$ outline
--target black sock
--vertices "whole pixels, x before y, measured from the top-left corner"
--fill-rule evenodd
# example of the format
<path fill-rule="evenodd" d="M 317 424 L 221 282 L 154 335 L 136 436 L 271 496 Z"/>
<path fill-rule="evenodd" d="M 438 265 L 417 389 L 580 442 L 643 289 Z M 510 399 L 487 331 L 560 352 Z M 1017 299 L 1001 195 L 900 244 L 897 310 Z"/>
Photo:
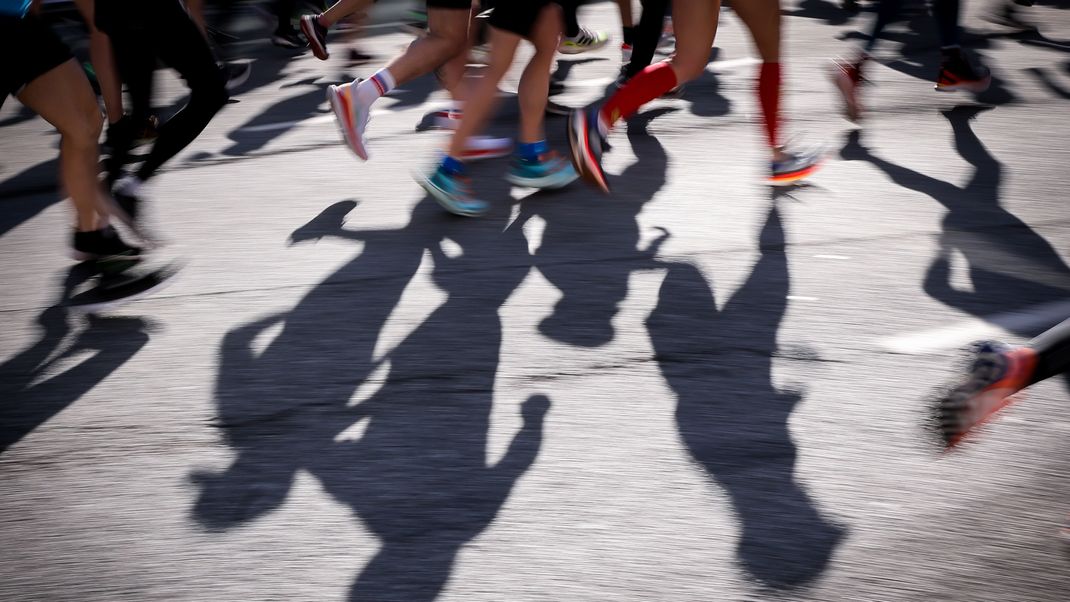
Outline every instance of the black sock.
<path fill-rule="evenodd" d="M 622 27 L 622 31 L 623 43 L 630 46 L 634 43 L 635 27 Z"/>

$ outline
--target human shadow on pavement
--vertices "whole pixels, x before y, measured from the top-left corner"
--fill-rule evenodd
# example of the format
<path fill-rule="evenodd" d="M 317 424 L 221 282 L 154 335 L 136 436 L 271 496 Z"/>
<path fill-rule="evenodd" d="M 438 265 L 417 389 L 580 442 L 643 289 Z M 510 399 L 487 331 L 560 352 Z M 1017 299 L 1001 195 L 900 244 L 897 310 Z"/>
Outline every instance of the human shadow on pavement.
<path fill-rule="evenodd" d="M 42 312 L 36 320 L 42 331 L 39 339 L 0 366 L 0 454 L 83 396 L 126 362 L 148 342 L 148 324 L 143 319 L 132 317 L 105 317 L 87 316 L 87 324 L 79 330 L 72 330 L 64 303 L 80 284 L 99 273 L 87 264 L 77 264 L 68 271 L 63 282 L 59 301 Z M 58 374 L 52 374 L 64 361 L 87 351 L 93 352 L 91 356 Z"/>
<path fill-rule="evenodd" d="M 647 135 L 647 127 L 653 119 L 676 110 L 672 108 L 661 108 L 640 113 L 627 122 L 627 134 L 637 161 L 614 179 L 616 188 L 612 200 L 589 194 L 573 201 L 525 202 L 517 222 L 525 222 L 537 215 L 546 222 L 539 246 L 533 253 L 533 263 L 544 277 L 562 293 L 550 316 L 540 321 L 539 330 L 543 335 L 563 343 L 584 347 L 597 347 L 611 342 L 615 336 L 613 321 L 628 293 L 629 277 L 633 271 L 655 269 L 654 256 L 667 234 L 662 234 L 645 248 L 640 248 L 640 228 L 636 220 L 641 210 L 665 183 L 668 156 L 657 138 Z M 590 212 L 596 209 L 597 226 Z"/>
<path fill-rule="evenodd" d="M 788 429 L 789 416 L 801 399 L 800 392 L 776 389 L 772 381 L 772 359 L 777 351 L 777 332 L 787 307 L 790 280 L 780 213 L 774 200 L 760 234 L 760 257 L 743 285 L 718 309 L 713 288 L 697 267 L 683 262 L 666 263 L 667 274 L 659 292 L 658 304 L 646 322 L 659 368 L 677 398 L 676 421 L 681 438 L 694 460 L 725 490 L 741 524 L 736 556 L 745 573 L 767 588 L 782 589 L 803 586 L 822 574 L 845 532 L 824 518 L 794 474 L 797 450 Z"/>
<path fill-rule="evenodd" d="M 193 474 L 200 491 L 192 509 L 193 518 L 210 530 L 227 530 L 257 519 L 284 504 L 298 470 L 312 474 L 332 497 L 347 507 L 380 541 L 379 549 L 358 575 L 350 593 L 350 600 L 433 600 L 444 588 L 459 550 L 491 524 L 517 481 L 533 464 L 541 444 L 543 419 L 550 405 L 546 396 L 533 395 L 522 405 L 523 424 L 498 462 L 487 464 L 488 432 L 502 337 L 499 309 L 531 269 L 526 240 L 520 228 L 504 227 L 502 215 L 479 221 L 446 216 L 430 198 L 419 203 L 407 227 L 367 231 L 343 227 L 342 220 L 355 203 L 339 203 L 293 234 L 296 241 L 327 237 L 362 243 L 361 253 L 311 290 L 292 310 L 233 329 L 223 340 L 216 391 L 218 426 L 236 457 L 223 472 Z M 411 285 L 425 256 L 434 264 L 430 277 L 447 298 L 394 347 L 380 338 L 405 290 Z M 282 329 L 261 351 L 256 345 L 276 324 Z"/>
<path fill-rule="evenodd" d="M 1059 83 L 1049 74 L 1047 70 L 1039 68 L 1030 68 L 1026 70 L 1031 74 L 1053 93 L 1056 96 L 1070 101 L 1070 88 L 1065 87 Z M 1070 62 L 1066 65 L 1070 68 Z"/>
<path fill-rule="evenodd" d="M 925 275 L 924 290 L 932 297 L 950 306 L 980 317 L 1012 309 L 1065 299 L 1070 288 L 1070 270 L 1050 243 L 1017 217 L 1000 205 L 1000 190 L 1004 169 L 1002 164 L 987 150 L 970 125 L 971 120 L 990 107 L 962 105 L 943 112 L 952 127 L 955 149 L 974 169 L 969 181 L 961 187 L 884 160 L 861 145 L 858 131 L 852 133 L 841 153 L 844 159 L 868 161 L 886 174 L 898 185 L 926 194 L 949 210 L 942 222 L 939 251 Z M 951 261 L 957 252 L 966 260 L 972 291 L 953 286 Z M 1036 332 L 1023 331 L 1016 334 L 1031 336 Z"/>
<path fill-rule="evenodd" d="M 58 187 L 56 182 L 59 169 L 58 158 L 53 158 L 42 162 L 8 178 L 0 181 L 0 198 L 4 203 L 4 211 L 0 213 L 0 235 L 4 234 L 62 200 L 62 195 L 56 193 Z M 48 195 L 43 197 L 38 195 Z"/>
<path fill-rule="evenodd" d="M 300 87 L 306 89 L 302 93 L 287 97 L 259 112 L 250 119 L 230 132 L 227 137 L 235 143 L 222 151 L 222 154 L 230 156 L 242 156 L 260 149 L 282 134 L 289 132 L 292 128 L 284 124 L 291 122 L 298 122 L 324 113 L 321 108 L 325 98 L 325 86 L 318 83 L 319 78 L 309 78 L 304 80 L 283 85 L 282 89 Z"/>

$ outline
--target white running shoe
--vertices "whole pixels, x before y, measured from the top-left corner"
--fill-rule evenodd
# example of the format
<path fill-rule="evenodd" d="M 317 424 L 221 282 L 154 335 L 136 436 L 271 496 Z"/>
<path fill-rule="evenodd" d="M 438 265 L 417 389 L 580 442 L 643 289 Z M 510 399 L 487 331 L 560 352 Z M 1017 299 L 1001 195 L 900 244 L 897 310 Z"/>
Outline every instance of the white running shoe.
<path fill-rule="evenodd" d="M 364 139 L 364 132 L 370 117 L 370 106 L 366 106 L 359 102 L 353 93 L 354 83 L 328 86 L 327 97 L 333 111 L 346 144 L 361 160 L 368 160 L 368 154 Z"/>

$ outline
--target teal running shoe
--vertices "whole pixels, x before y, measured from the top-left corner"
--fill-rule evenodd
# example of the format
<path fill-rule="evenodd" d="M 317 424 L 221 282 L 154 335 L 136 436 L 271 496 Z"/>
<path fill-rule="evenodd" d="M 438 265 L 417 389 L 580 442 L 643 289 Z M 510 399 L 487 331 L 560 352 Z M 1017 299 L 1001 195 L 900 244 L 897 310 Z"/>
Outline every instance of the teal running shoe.
<path fill-rule="evenodd" d="M 459 176 L 451 175 L 436 167 L 432 173 L 416 175 L 417 182 L 448 211 L 457 215 L 469 217 L 476 217 L 485 214 L 489 209 L 489 204 L 485 201 L 475 198 L 465 178 Z"/>
<path fill-rule="evenodd" d="M 571 164 L 553 153 L 540 156 L 537 160 L 524 159 L 518 156 L 514 156 L 510 169 L 506 177 L 507 181 L 518 186 L 542 189 L 555 189 L 564 187 L 579 178 L 578 174 Z"/>

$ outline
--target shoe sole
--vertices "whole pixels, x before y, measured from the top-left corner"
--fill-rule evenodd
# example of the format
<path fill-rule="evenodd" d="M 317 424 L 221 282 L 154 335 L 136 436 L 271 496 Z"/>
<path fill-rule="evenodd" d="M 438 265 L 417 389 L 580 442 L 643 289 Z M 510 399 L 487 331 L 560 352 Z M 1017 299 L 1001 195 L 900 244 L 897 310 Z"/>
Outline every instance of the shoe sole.
<path fill-rule="evenodd" d="M 314 17 L 305 15 L 300 22 L 300 30 L 305 37 L 311 50 L 316 58 L 324 61 L 329 58 L 329 54 L 325 45 L 321 44 L 318 37 L 315 32 L 314 24 L 312 21 Z"/>
<path fill-rule="evenodd" d="M 550 190 L 564 188 L 580 177 L 577 171 L 576 176 L 565 180 L 557 179 L 557 176 L 546 176 L 539 178 L 525 178 L 517 176 L 511 173 L 507 174 L 504 178 L 510 183 L 522 187 Z"/>
<path fill-rule="evenodd" d="M 353 115 L 348 99 L 338 91 L 338 86 L 330 85 L 327 90 L 327 98 L 331 106 L 342 134 L 343 140 L 353 153 L 362 160 L 368 160 L 367 151 L 359 134 L 352 123 Z"/>
<path fill-rule="evenodd" d="M 934 86 L 936 91 L 944 92 L 965 91 L 977 94 L 984 92 L 990 87 L 992 79 L 990 76 L 982 80 L 971 82 L 961 82 L 953 84 L 949 84 L 943 85 L 938 83 Z"/>
<path fill-rule="evenodd" d="M 587 114 L 585 111 L 574 111 L 569 118 L 567 126 L 567 131 L 573 165 L 579 177 L 590 183 L 606 193 L 610 191 L 604 172 L 593 156 L 589 142 L 589 130 Z"/>
<path fill-rule="evenodd" d="M 478 217 L 484 215 L 489 211 L 489 207 L 478 211 L 468 211 L 458 208 L 451 200 L 447 193 L 431 183 L 430 179 L 422 175 L 417 178 L 418 184 L 442 206 L 447 212 L 464 217 Z"/>
<path fill-rule="evenodd" d="M 996 400 L 985 409 L 985 413 L 960 432 L 947 438 L 945 446 L 948 451 L 954 449 L 963 441 L 975 433 L 1008 406 L 1022 399 L 1026 395 L 1023 391 L 1028 382 L 1028 375 L 1032 374 L 1036 366 L 1036 354 L 1023 354 L 1023 356 L 1015 359 L 1007 374 L 1001 379 L 973 393 L 967 393 L 967 397 L 976 398 L 983 396 L 996 396 Z"/>
<path fill-rule="evenodd" d="M 582 47 L 571 46 L 567 47 L 563 46 L 558 48 L 558 52 L 562 54 L 572 55 L 597 50 L 605 46 L 606 42 Z"/>
<path fill-rule="evenodd" d="M 820 162 L 805 169 L 787 174 L 774 175 L 769 178 L 769 184 L 773 186 L 789 186 L 798 182 L 808 177 L 820 169 Z"/>

